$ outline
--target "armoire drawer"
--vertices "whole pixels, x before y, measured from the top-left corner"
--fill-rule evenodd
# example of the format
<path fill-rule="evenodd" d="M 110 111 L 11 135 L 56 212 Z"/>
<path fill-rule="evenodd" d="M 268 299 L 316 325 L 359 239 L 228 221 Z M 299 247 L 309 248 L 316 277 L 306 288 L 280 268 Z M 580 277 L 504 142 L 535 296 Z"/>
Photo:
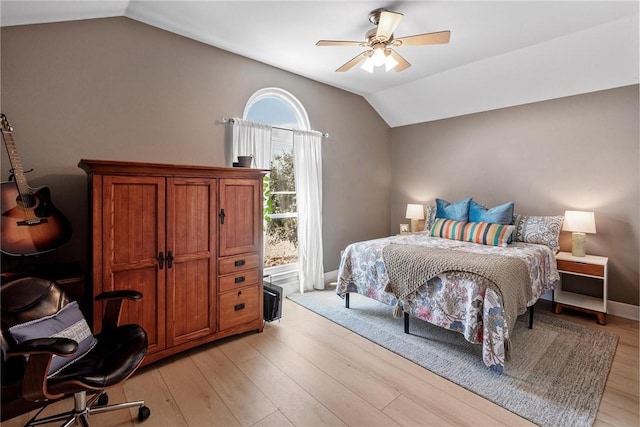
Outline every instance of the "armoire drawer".
<path fill-rule="evenodd" d="M 260 267 L 260 258 L 259 254 L 247 254 L 245 255 L 240 255 L 231 257 L 227 257 L 219 259 L 218 272 L 219 275 L 223 275 L 245 270 L 254 269 Z"/>
<path fill-rule="evenodd" d="M 255 285 L 219 294 L 219 300 L 220 330 L 224 330 L 256 320 L 262 313 L 259 312 L 259 286 Z"/>
<path fill-rule="evenodd" d="M 259 269 L 255 269 L 251 270 L 248 270 L 229 275 L 219 277 L 219 292 L 225 292 L 229 291 L 250 285 L 257 284 L 259 280 Z"/>

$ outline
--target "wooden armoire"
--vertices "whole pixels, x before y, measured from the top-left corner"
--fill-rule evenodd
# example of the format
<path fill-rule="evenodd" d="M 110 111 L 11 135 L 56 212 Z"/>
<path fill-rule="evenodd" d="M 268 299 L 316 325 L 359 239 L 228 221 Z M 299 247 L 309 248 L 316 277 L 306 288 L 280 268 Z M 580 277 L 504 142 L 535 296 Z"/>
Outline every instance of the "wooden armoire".
<path fill-rule="evenodd" d="M 91 281 L 94 296 L 104 291 L 134 289 L 143 293 L 142 302 L 124 302 L 121 323 L 139 323 L 148 333 L 149 347 L 144 363 L 149 363 L 192 347 L 224 337 L 253 330 L 261 332 L 263 328 L 263 308 L 262 275 L 263 253 L 262 215 L 264 171 L 250 168 L 229 168 L 82 159 L 78 166 L 88 174 L 89 184 L 91 243 Z M 93 308 L 93 325 L 95 332 L 100 332 L 103 303 L 95 302 Z"/>

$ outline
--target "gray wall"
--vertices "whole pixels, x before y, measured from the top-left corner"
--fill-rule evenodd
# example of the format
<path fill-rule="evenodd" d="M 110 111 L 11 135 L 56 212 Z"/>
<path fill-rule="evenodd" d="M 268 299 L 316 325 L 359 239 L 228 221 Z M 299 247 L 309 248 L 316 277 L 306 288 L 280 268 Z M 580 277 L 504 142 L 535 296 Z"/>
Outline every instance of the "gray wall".
<path fill-rule="evenodd" d="M 42 259 L 86 262 L 87 222 L 86 175 L 76 166 L 80 158 L 91 158 L 212 165 L 224 165 L 224 127 L 215 123 L 224 116 L 241 115 L 248 97 L 261 87 L 276 86 L 292 92 L 306 107 L 313 128 L 332 134 L 323 146 L 325 272 L 337 268 L 339 251 L 350 242 L 396 233 L 408 202 L 432 203 L 435 196 L 453 200 L 469 195 L 488 206 L 514 199 L 518 212 L 529 214 L 561 214 L 566 209 L 594 209 L 599 233 L 588 236 L 587 253 L 610 256 L 610 299 L 638 305 L 639 281 L 639 200 L 638 87 L 635 86 L 399 128 L 390 130 L 363 98 L 123 17 L 62 23 L 1 28 L 1 108 L 15 127 L 14 135 L 24 166 L 35 170 L 27 176 L 32 186 L 47 185 L 52 189 L 54 202 L 74 224 L 74 237 L 68 246 Z M 2 155 L 2 177 L 7 177 L 8 163 L 6 153 Z M 563 250 L 570 249 L 570 235 L 562 233 Z"/>
<path fill-rule="evenodd" d="M 103 19 L 1 28 L 1 106 L 14 128 L 14 137 L 24 166 L 35 170 L 27 176 L 31 186 L 47 185 L 52 189 L 54 203 L 73 222 L 74 236 L 69 245 L 43 258 L 41 262 L 64 260 L 86 262 L 88 242 L 87 177 L 76 165 L 81 158 L 159 162 L 224 166 L 224 127 L 215 123 L 224 116 L 241 116 L 248 98 L 257 90 L 266 87 L 280 87 L 294 94 L 306 108 L 313 128 L 331 134 L 323 143 L 324 229 L 325 272 L 336 269 L 339 261 L 339 251 L 350 242 L 383 236 L 389 231 L 390 129 L 362 97 L 157 29 L 127 18 Z M 3 148 L 2 176 L 5 180 L 10 166 Z M 373 215 L 371 207 L 379 207 Z"/>
<path fill-rule="evenodd" d="M 639 296 L 640 188 L 639 109 L 638 85 L 626 87 L 449 119 L 391 129 L 392 148 L 391 231 L 397 232 L 398 224 L 409 222 L 404 218 L 406 203 L 433 204 L 436 197 L 452 201 L 469 196 L 488 207 L 514 200 L 517 214 L 550 215 L 563 214 L 565 210 L 590 210 L 595 211 L 597 234 L 587 236 L 587 254 L 609 256 L 609 300 L 637 305 Z M 561 250 L 571 251 L 570 232 L 561 232 Z"/>

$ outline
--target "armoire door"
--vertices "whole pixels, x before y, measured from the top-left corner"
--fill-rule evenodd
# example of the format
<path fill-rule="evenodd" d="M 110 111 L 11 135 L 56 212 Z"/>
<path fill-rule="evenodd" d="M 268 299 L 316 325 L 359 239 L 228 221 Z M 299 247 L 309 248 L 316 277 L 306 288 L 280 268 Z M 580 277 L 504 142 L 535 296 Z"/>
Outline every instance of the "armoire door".
<path fill-rule="evenodd" d="M 138 302 L 124 301 L 120 324 L 131 323 L 139 324 L 147 331 L 149 345 L 147 353 L 153 353 L 166 348 L 165 333 L 165 271 L 159 260 L 159 254 L 165 253 L 165 178 L 155 177 L 107 176 L 103 178 L 102 235 L 102 291 L 132 289 L 143 293 L 143 300 Z"/>
<path fill-rule="evenodd" d="M 217 186 L 217 179 L 179 178 L 167 178 L 167 243 L 166 247 L 167 301 L 167 346 L 173 346 L 215 333 L 216 329 L 216 244 L 217 234 L 216 230 L 217 210 L 216 206 Z"/>
<path fill-rule="evenodd" d="M 262 238 L 261 234 L 262 226 L 262 180 L 254 179 L 229 179 L 220 179 L 219 228 L 220 232 L 219 247 L 221 257 L 261 251 Z"/>

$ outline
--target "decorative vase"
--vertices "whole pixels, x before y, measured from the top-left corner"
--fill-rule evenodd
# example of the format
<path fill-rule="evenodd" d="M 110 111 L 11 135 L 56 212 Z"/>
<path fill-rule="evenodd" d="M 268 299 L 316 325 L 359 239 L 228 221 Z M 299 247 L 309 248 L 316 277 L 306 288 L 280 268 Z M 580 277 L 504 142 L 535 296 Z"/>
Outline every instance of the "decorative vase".
<path fill-rule="evenodd" d="M 238 156 L 238 162 L 240 167 L 251 167 L 253 156 L 251 155 L 249 156 Z"/>

